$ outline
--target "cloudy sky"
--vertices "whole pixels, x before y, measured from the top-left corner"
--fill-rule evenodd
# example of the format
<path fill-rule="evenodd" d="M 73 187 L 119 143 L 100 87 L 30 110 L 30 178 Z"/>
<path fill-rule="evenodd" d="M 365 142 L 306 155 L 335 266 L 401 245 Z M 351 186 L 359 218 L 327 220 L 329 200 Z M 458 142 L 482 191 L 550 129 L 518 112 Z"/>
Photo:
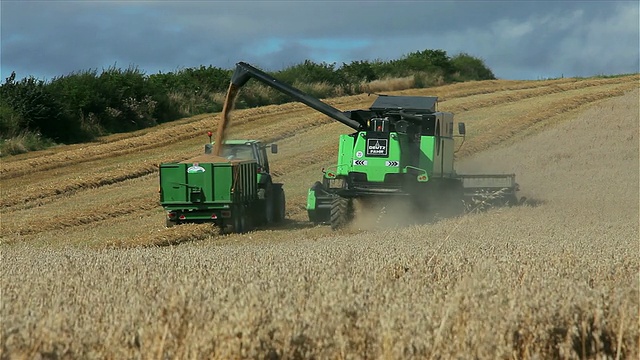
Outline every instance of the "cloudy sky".
<path fill-rule="evenodd" d="M 640 18 L 638 1 L 302 1 L 70 1 L 2 0 L 0 7 L 1 52 L 0 69 L 2 80 L 15 70 L 18 78 L 29 76 L 46 79 L 80 70 L 106 68 L 113 65 L 123 68 L 134 65 L 149 74 L 205 65 L 231 69 L 237 61 L 245 61 L 267 70 L 276 70 L 310 59 L 317 62 L 342 63 L 356 60 L 395 59 L 411 52 L 427 49 L 443 49 L 451 56 L 463 52 L 482 58 L 499 79 L 531 79 L 639 72 Z"/>

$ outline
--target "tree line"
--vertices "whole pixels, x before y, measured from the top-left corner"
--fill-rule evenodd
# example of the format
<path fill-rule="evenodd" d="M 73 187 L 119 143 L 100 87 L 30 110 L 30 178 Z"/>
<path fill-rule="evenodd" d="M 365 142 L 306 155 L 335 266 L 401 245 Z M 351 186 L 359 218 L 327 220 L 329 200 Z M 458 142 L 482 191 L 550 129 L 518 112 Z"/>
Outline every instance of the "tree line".
<path fill-rule="evenodd" d="M 121 69 L 114 66 L 107 69 L 79 71 L 44 81 L 31 76 L 18 80 L 13 72 L 0 86 L 0 154 L 5 155 L 41 149 L 54 144 L 66 144 L 90 141 L 101 135 L 132 131 L 189 116 L 221 110 L 233 70 L 213 66 L 181 69 L 177 71 L 147 75 L 136 67 Z M 450 57 L 444 50 L 427 50 L 410 53 L 396 60 L 354 61 L 342 64 L 306 61 L 269 74 L 319 98 L 326 98 L 368 92 L 373 88 L 384 91 L 395 90 L 390 84 L 396 79 L 407 79 L 405 86 L 417 88 L 462 81 L 495 79 L 494 75 L 481 59 L 463 53 Z M 245 86 L 236 102 L 236 109 L 289 102 L 293 99 L 253 80 Z"/>

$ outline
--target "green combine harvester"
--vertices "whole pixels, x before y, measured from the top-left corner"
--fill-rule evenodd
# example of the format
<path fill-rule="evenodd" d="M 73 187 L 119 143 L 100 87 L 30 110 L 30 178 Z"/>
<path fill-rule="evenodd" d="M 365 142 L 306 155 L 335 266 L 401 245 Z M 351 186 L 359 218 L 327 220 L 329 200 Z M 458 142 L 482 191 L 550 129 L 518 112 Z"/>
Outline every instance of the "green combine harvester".
<path fill-rule="evenodd" d="M 160 203 L 166 211 L 166 227 L 184 223 L 211 223 L 226 231 L 230 228 L 235 232 L 240 233 L 252 230 L 256 226 L 281 222 L 285 216 L 285 195 L 282 184 L 273 182 L 270 172 L 266 148 L 270 147 L 272 153 L 277 153 L 277 144 L 267 146 L 256 140 L 229 140 L 224 143 L 221 156 L 211 155 L 213 143 L 205 144 L 205 154 L 179 163 L 164 163 L 160 165 Z"/>
<path fill-rule="evenodd" d="M 454 137 L 465 135 L 465 123 L 458 123 L 458 135 L 454 135 L 454 117 L 452 113 L 437 111 L 437 97 L 379 95 L 368 110 L 341 111 L 287 84 L 244 62 L 239 62 L 231 80 L 232 85 L 240 89 L 251 77 L 280 91 L 351 128 L 353 132 L 339 136 L 337 164 L 324 170 L 322 180 L 315 183 L 308 191 L 307 209 L 310 221 L 318 224 L 327 222 L 335 229 L 343 227 L 351 221 L 354 215 L 353 199 L 382 203 L 393 198 L 402 198 L 414 213 L 433 213 L 445 209 L 464 212 L 466 208 L 478 206 L 516 204 L 518 187 L 514 174 L 495 174 L 465 175 L 457 174 L 454 167 Z"/>

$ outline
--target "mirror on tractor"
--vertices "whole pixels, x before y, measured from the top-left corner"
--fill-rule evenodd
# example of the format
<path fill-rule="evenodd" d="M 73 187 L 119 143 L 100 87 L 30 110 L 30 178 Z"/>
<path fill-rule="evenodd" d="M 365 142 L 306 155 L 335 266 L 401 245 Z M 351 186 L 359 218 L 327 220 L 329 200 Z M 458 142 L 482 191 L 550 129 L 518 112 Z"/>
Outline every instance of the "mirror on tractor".
<path fill-rule="evenodd" d="M 277 144 L 271 144 L 271 153 L 276 154 L 278 152 L 278 148 Z"/>
<path fill-rule="evenodd" d="M 465 135 L 466 132 L 465 123 L 461 122 L 459 123 L 458 124 L 458 131 L 460 135 Z"/>

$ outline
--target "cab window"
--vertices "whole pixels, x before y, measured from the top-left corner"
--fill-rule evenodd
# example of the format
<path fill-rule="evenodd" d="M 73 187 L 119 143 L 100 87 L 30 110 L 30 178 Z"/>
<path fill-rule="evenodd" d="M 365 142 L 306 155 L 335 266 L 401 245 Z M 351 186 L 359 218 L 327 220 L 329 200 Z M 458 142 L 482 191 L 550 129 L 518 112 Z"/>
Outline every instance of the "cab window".
<path fill-rule="evenodd" d="M 222 156 L 230 160 L 252 160 L 256 158 L 253 152 L 253 147 L 242 144 L 236 145 L 225 144 L 223 147 Z"/>

